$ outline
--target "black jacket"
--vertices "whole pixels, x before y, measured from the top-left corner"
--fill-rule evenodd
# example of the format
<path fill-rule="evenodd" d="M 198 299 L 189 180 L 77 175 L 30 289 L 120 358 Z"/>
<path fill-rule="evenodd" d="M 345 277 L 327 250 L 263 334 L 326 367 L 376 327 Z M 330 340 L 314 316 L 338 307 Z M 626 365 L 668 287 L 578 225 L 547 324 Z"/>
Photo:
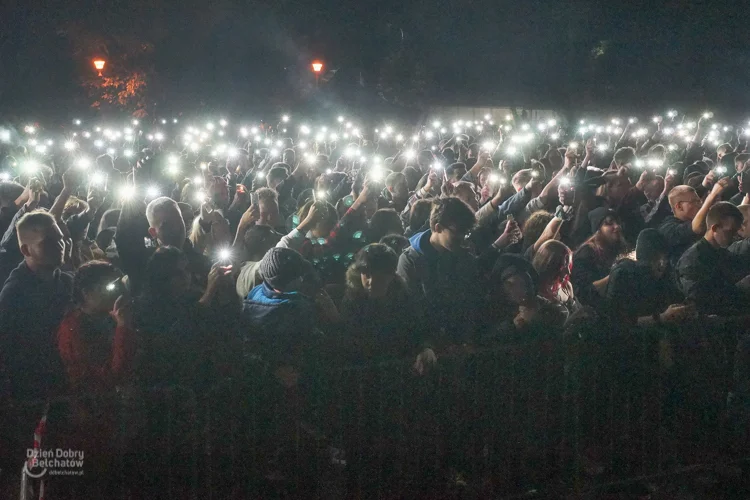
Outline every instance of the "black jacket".
<path fill-rule="evenodd" d="M 0 292 L 0 356 L 5 383 L 9 382 L 10 396 L 34 399 L 47 396 L 64 381 L 64 374 L 57 347 L 56 331 L 71 301 L 73 282 L 72 276 L 57 269 L 50 280 L 40 279 L 23 261 L 11 274 Z"/>
<path fill-rule="evenodd" d="M 734 285 L 750 273 L 750 268 L 747 258 L 731 254 L 727 249 L 715 248 L 704 238 L 700 240 L 687 250 L 679 261 L 677 271 L 680 287 L 687 300 L 695 304 L 699 312 L 711 314 L 733 315 L 747 313 L 747 294 Z"/>
<path fill-rule="evenodd" d="M 477 308 L 481 297 L 477 259 L 466 251 L 452 252 L 438 252 L 429 242 L 431 234 L 430 230 L 415 235 L 410 239 L 411 245 L 401 255 L 398 263 L 397 274 L 403 279 L 418 305 L 424 312 L 430 336 L 440 343 L 460 343 L 469 342 L 473 339 Z"/>

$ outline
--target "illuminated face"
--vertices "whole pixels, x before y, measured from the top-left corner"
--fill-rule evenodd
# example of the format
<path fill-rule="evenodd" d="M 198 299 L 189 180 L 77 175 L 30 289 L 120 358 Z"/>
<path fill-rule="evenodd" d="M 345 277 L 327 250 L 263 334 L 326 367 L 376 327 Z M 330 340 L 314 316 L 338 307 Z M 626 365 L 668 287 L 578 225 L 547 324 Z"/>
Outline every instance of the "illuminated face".
<path fill-rule="evenodd" d="M 34 264 L 40 267 L 48 269 L 53 269 L 62 265 L 64 260 L 65 247 L 64 242 L 64 236 L 56 223 L 47 227 L 32 231 L 24 236 L 24 242 L 21 248 L 23 255 Z"/>
<path fill-rule="evenodd" d="M 693 191 L 685 195 L 683 199 L 679 200 L 675 205 L 675 216 L 681 220 L 692 220 L 696 215 L 700 209 L 702 204 L 700 197 Z"/>
<path fill-rule="evenodd" d="M 180 211 L 177 207 L 167 206 L 162 209 L 156 216 L 155 226 L 148 229 L 152 237 L 156 238 L 160 245 L 164 246 L 168 245 L 180 248 L 184 245 L 186 234 L 185 224 Z"/>
<path fill-rule="evenodd" d="M 607 216 L 600 227 L 599 231 L 607 242 L 612 243 L 616 243 L 620 241 L 621 237 L 621 227 L 619 223 L 615 218 L 611 216 Z"/>

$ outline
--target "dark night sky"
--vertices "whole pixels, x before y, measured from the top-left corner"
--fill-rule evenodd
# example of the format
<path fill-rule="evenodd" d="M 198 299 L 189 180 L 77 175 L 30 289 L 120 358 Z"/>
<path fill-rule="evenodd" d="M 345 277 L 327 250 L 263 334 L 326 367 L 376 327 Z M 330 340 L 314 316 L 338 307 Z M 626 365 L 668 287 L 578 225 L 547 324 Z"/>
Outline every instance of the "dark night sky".
<path fill-rule="evenodd" d="M 595 109 L 673 105 L 735 109 L 749 105 L 745 84 L 750 76 L 750 54 L 742 29 L 750 9 L 735 1 L 636 0 L 627 2 L 524 0 L 406 0 L 355 1 L 349 0 L 278 0 L 273 2 L 228 0 L 68 0 L 4 0 L 0 7 L 0 110 L 12 113 L 65 114 L 88 105 L 79 79 L 91 76 L 90 57 L 105 52 L 113 70 L 116 66 L 145 69 L 149 72 L 149 96 L 164 112 L 189 107 L 230 111 L 238 106 L 282 107 L 304 99 L 310 84 L 309 62 L 316 56 L 340 71 L 326 87 L 326 101 L 336 104 L 377 102 L 375 87 L 386 57 L 402 49 L 407 61 L 396 65 L 409 76 L 415 63 L 423 69 L 425 84 L 420 87 L 428 102 L 475 104 L 510 104 Z M 143 52 L 138 48 L 148 43 L 153 49 Z M 411 78 L 398 78 L 400 85 Z"/>

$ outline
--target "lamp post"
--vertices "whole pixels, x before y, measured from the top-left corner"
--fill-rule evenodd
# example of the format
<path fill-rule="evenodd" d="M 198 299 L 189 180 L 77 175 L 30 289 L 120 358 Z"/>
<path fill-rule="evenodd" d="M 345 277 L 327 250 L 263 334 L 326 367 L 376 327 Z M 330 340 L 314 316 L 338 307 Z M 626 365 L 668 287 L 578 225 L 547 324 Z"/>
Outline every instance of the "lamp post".
<path fill-rule="evenodd" d="M 316 88 L 318 87 L 320 74 L 322 71 L 323 67 L 323 63 L 317 60 L 316 60 L 312 62 L 312 69 L 315 75 L 316 83 Z"/>
<path fill-rule="evenodd" d="M 106 61 L 102 59 L 95 59 L 93 62 L 95 68 L 98 72 L 98 76 L 103 76 L 102 74 L 102 70 L 103 70 L 106 63 Z"/>

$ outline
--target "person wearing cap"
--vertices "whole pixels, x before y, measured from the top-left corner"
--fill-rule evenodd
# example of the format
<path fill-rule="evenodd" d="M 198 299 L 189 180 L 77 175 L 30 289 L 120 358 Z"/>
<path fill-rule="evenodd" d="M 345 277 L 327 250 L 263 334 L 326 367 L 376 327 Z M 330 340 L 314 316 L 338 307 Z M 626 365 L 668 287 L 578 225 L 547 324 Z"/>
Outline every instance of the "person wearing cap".
<path fill-rule="evenodd" d="M 682 301 L 682 297 L 669 274 L 668 245 L 664 237 L 655 228 L 644 229 L 639 235 L 636 243 L 635 260 L 623 259 L 613 267 L 607 287 L 607 311 L 614 325 L 625 326 L 648 326 L 660 323 L 671 323 L 687 318 L 692 309 L 685 306 L 673 305 Z"/>
<path fill-rule="evenodd" d="M 482 341 L 513 341 L 533 339 L 541 335 L 548 337 L 555 334 L 557 328 L 562 328 L 566 316 L 547 300 L 538 296 L 539 276 L 532 264 L 527 260 L 517 255 L 506 254 L 498 257 L 490 273 L 487 290 L 485 311 L 483 320 L 487 323 L 482 336 Z"/>
<path fill-rule="evenodd" d="M 729 179 L 722 179 L 714 185 L 706 200 L 702 203 L 696 191 L 691 187 L 683 185 L 673 188 L 669 193 L 668 198 L 673 214 L 665 218 L 657 230 L 665 237 L 669 250 L 668 254 L 670 262 L 675 268 L 680 256 L 706 232 L 706 215 L 715 202 L 719 200 L 723 191 L 729 183 Z"/>
<path fill-rule="evenodd" d="M 606 288 L 611 268 L 616 259 L 627 247 L 627 243 L 623 236 L 619 218 L 614 210 L 599 206 L 588 214 L 592 236 L 582 244 L 574 254 L 571 281 L 576 294 L 583 305 L 587 305 L 595 308 L 601 304 Z"/>
<path fill-rule="evenodd" d="M 244 233 L 243 238 L 244 262 L 241 267 L 236 284 L 236 291 L 240 299 L 246 298 L 251 290 L 262 283 L 262 278 L 260 275 L 260 264 L 262 259 L 268 251 L 276 245 L 283 235 L 276 232 L 271 226 L 265 225 L 253 225 Z"/>
<path fill-rule="evenodd" d="M 678 262 L 677 273 L 680 288 L 687 300 L 695 305 L 700 313 L 733 316 L 744 314 L 747 309 L 748 298 L 746 277 L 750 274 L 750 266 L 746 257 L 733 255 L 727 249 L 733 242 L 743 222 L 743 216 L 739 209 L 728 202 L 720 202 L 711 207 L 706 217 L 707 229 L 704 236 L 684 253 Z"/>
<path fill-rule="evenodd" d="M 251 290 L 243 302 L 242 311 L 242 320 L 249 334 L 247 340 L 250 346 L 254 346 L 269 362 L 284 365 L 296 365 L 300 359 L 305 346 L 311 341 L 317 323 L 315 295 L 320 291 L 320 282 L 312 265 L 297 252 L 288 248 L 274 247 L 268 251 L 260 262 L 259 272 L 263 282 Z"/>

